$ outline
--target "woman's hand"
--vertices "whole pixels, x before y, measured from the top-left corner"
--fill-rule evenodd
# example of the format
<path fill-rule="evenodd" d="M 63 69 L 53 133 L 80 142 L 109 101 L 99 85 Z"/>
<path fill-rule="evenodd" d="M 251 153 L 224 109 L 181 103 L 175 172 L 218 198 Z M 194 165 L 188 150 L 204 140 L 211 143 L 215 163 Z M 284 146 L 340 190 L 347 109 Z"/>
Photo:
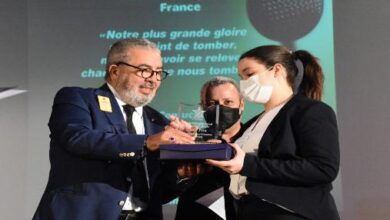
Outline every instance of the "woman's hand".
<path fill-rule="evenodd" d="M 240 172 L 243 166 L 245 156 L 245 152 L 236 144 L 230 144 L 235 151 L 235 157 L 228 161 L 221 161 L 208 159 L 207 158 L 206 163 L 220 168 L 230 174 L 236 174 Z"/>

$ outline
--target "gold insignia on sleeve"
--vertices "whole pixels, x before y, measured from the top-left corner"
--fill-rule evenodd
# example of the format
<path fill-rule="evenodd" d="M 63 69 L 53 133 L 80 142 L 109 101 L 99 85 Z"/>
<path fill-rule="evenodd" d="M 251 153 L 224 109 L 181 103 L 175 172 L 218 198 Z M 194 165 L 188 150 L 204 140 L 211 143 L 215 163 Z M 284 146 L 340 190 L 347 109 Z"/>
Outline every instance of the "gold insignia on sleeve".
<path fill-rule="evenodd" d="M 112 107 L 110 101 L 111 100 L 107 97 L 98 95 L 98 99 L 100 110 L 106 112 L 112 112 Z"/>

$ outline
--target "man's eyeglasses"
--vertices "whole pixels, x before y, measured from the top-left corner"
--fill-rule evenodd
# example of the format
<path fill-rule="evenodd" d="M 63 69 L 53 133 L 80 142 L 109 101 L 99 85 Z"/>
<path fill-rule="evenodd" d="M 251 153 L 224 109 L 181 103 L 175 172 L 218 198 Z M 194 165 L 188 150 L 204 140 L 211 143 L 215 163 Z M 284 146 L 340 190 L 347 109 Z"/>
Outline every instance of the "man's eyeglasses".
<path fill-rule="evenodd" d="M 161 81 L 165 79 L 169 74 L 168 72 L 162 70 L 156 71 L 149 68 L 143 68 L 129 64 L 125 62 L 117 62 L 116 65 L 124 65 L 137 69 L 136 75 L 145 79 L 151 78 L 155 74 L 158 81 Z"/>

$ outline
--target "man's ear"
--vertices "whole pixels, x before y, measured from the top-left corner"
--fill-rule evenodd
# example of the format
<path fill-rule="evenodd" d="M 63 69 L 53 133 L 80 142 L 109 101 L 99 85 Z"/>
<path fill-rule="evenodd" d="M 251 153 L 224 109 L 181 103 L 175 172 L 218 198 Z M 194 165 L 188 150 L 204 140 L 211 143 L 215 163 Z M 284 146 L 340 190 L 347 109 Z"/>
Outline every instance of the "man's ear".
<path fill-rule="evenodd" d="M 243 112 L 244 111 L 244 107 L 245 103 L 243 97 L 240 101 L 239 110 L 241 116 Z"/>
<path fill-rule="evenodd" d="M 119 70 L 117 65 L 113 64 L 112 64 L 108 67 L 107 71 L 109 75 L 108 78 L 115 79 L 117 78 L 119 74 Z"/>

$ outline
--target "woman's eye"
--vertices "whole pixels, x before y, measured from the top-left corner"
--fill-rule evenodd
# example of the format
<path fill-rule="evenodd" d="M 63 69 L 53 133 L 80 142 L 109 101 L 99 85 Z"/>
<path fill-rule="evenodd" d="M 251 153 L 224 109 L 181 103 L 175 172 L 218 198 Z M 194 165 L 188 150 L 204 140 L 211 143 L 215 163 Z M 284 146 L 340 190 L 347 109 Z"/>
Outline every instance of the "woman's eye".
<path fill-rule="evenodd" d="M 248 78 L 254 75 L 254 73 L 251 73 L 247 74 L 247 76 Z"/>

